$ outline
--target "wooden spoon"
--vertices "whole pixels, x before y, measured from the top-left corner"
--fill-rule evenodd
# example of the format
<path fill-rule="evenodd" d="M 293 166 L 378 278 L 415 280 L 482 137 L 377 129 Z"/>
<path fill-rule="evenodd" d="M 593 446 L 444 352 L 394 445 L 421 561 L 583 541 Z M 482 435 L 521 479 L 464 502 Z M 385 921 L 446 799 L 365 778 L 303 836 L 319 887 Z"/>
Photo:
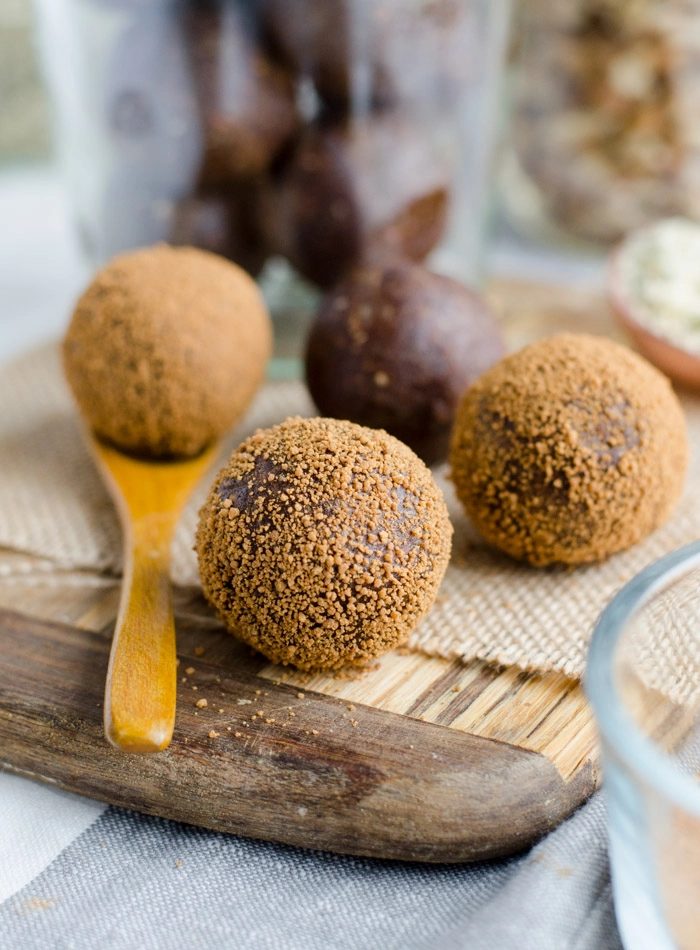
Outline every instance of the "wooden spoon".
<path fill-rule="evenodd" d="M 173 734 L 176 698 L 176 647 L 170 576 L 171 545 L 173 534 L 186 500 L 217 454 L 218 445 L 214 444 L 195 458 L 172 461 L 147 460 L 129 456 L 89 435 L 90 447 L 118 510 L 123 530 L 124 556 L 123 584 L 107 674 L 104 708 L 104 730 L 109 743 L 124 751 L 137 753 L 156 752 L 168 747 Z"/>

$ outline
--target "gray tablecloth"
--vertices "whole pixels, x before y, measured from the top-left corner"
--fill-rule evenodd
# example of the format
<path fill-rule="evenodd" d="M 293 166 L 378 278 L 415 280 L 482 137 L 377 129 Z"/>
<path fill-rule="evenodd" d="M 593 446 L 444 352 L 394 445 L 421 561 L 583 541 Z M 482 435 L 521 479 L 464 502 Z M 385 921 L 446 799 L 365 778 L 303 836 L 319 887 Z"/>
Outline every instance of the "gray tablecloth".
<path fill-rule="evenodd" d="M 501 861 L 470 865 L 427 866 L 340 856 L 228 836 L 115 808 L 96 809 L 87 827 L 22 888 L 0 904 L 0 946 L 5 950 L 152 950 L 201 947 L 246 950 L 360 950 L 377 947 L 387 950 L 617 950 L 620 946 L 613 916 L 606 851 L 604 805 L 600 794 L 527 854 Z M 31 850 L 41 844 L 27 834 L 14 837 L 15 854 L 2 853 L 5 869 L 25 866 Z M 12 778 L 14 795 L 21 794 L 25 781 Z M 3 786 L 0 780 L 0 816 Z"/>

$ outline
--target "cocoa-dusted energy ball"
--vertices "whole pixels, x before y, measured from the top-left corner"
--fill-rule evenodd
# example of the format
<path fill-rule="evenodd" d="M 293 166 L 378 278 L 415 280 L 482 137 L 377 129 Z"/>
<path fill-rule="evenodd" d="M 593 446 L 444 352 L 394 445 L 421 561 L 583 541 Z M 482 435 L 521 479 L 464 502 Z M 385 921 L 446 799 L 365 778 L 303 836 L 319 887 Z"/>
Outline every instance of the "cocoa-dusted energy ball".
<path fill-rule="evenodd" d="M 401 643 L 432 605 L 449 560 L 452 530 L 443 497 L 423 463 L 408 448 L 389 435 L 339 420 L 294 418 L 270 429 L 258 431 L 238 448 L 218 476 L 200 513 L 196 542 L 203 591 L 230 630 L 272 660 L 312 671 L 362 663 Z"/>
<path fill-rule="evenodd" d="M 277 181 L 272 184 L 260 208 L 270 246 L 285 257 L 305 277 L 322 287 L 331 287 L 353 265 L 366 256 L 373 245 L 387 248 L 421 261 L 439 241 L 444 231 L 449 199 L 449 163 L 426 130 L 400 115 L 382 113 L 351 121 L 311 126 L 301 137 Z"/>
<path fill-rule="evenodd" d="M 608 339 L 567 333 L 541 340 L 506 358 L 484 374 L 466 393 L 457 413 L 451 449 L 452 472 L 456 491 L 473 523 L 488 542 L 517 558 L 538 566 L 595 562 L 638 542 L 666 520 L 680 497 L 687 467 L 688 449 L 683 411 L 667 379 L 641 357 Z"/>
<path fill-rule="evenodd" d="M 255 42 L 255 22 L 243 6 L 217 0 L 199 0 L 185 8 L 184 27 L 194 84 L 203 120 L 205 152 L 200 178 L 202 184 L 207 186 L 231 183 L 264 172 L 297 128 L 300 121 L 296 105 L 294 78 L 286 70 L 270 60 Z"/>
<path fill-rule="evenodd" d="M 467 387 L 506 352 L 494 316 L 481 297 L 453 279 L 428 272 L 422 265 L 399 259 L 387 257 L 357 266 L 325 297 L 308 336 L 305 378 L 314 401 L 324 415 L 348 419 L 370 427 L 383 428 L 412 447 L 428 464 L 445 457 L 456 406 Z"/>
<path fill-rule="evenodd" d="M 237 266 L 201 250 L 159 245 L 118 256 L 98 273 L 77 304 L 63 344 L 64 371 L 82 412 L 95 433 L 128 452 L 152 457 L 193 456 L 228 429 L 243 414 L 261 382 L 271 350 L 272 334 L 270 320 L 255 282 Z"/>

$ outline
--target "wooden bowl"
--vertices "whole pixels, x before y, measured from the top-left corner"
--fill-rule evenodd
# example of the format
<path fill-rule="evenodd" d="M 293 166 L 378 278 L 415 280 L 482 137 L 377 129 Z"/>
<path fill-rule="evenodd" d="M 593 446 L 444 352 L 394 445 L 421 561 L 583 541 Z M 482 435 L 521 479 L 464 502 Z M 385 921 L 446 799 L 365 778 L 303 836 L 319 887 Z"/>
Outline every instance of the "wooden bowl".
<path fill-rule="evenodd" d="M 641 354 L 669 377 L 673 381 L 685 387 L 700 391 L 700 357 L 695 356 L 651 332 L 639 323 L 634 317 L 634 304 L 626 294 L 620 274 L 620 260 L 622 247 L 618 246 L 611 256 L 608 277 L 608 297 L 614 313 L 619 323 L 632 339 Z"/>

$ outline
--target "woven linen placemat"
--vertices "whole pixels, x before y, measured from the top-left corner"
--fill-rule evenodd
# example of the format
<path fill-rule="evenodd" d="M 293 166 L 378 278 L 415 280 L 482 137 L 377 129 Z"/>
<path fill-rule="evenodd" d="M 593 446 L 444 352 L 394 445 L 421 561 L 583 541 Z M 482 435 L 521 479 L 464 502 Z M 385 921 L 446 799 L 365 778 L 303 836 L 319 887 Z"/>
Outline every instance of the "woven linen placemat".
<path fill-rule="evenodd" d="M 600 564 L 572 570 L 528 568 L 484 546 L 454 497 L 445 465 L 434 472 L 444 492 L 455 529 L 452 559 L 436 604 L 411 637 L 410 647 L 448 658 L 476 658 L 581 676 L 591 627 L 603 606 L 621 585 L 658 557 L 700 536 L 700 399 L 684 397 L 691 443 L 691 464 L 684 495 L 670 522 L 639 545 Z M 84 444 L 80 424 L 60 368 L 58 346 L 50 345 L 26 354 L 0 371 L 0 546 L 45 559 L 42 569 L 86 569 L 118 574 L 121 567 L 121 533 L 115 511 Z M 268 383 L 261 391 L 242 425 L 226 440 L 221 461 L 250 431 L 276 423 L 290 415 L 314 415 L 313 406 L 302 382 Z M 196 557 L 192 549 L 197 513 L 208 489 L 208 477 L 197 489 L 181 520 L 174 546 L 173 580 L 180 585 L 198 584 Z"/>

